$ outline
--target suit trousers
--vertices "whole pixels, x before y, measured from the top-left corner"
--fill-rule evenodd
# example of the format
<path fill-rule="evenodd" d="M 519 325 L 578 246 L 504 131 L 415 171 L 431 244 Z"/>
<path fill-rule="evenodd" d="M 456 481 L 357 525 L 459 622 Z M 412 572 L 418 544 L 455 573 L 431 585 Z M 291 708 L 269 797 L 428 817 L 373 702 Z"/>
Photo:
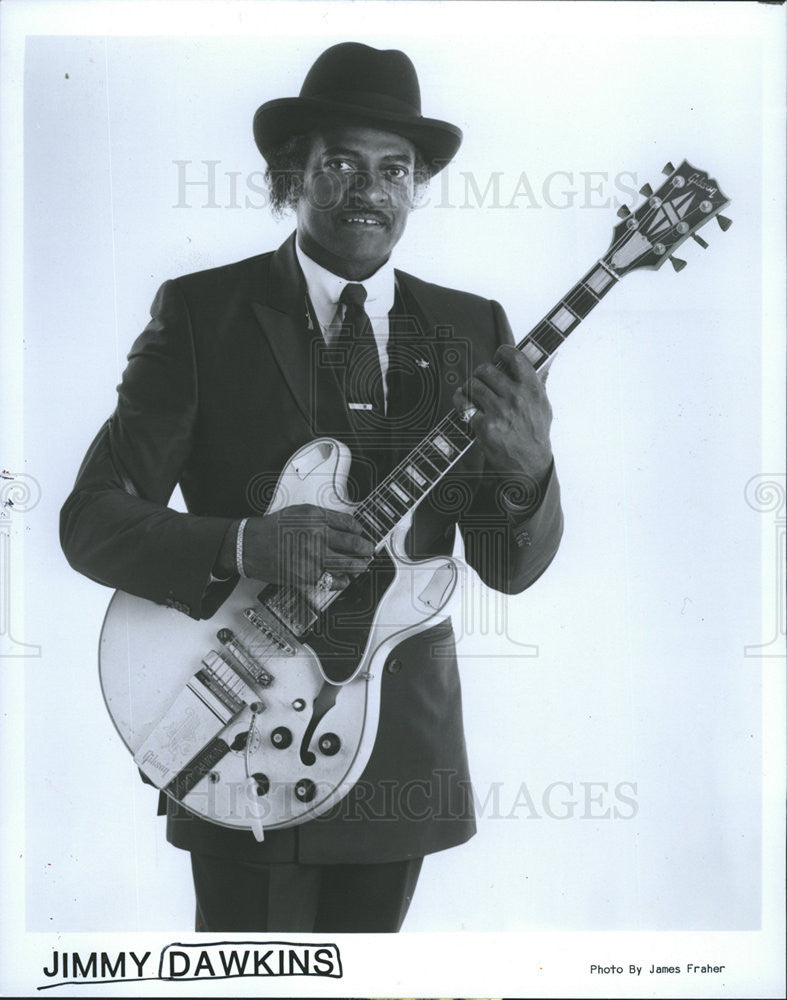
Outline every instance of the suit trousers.
<path fill-rule="evenodd" d="M 195 930 L 199 932 L 307 932 L 338 933 L 399 931 L 409 908 L 423 861 L 422 857 L 386 863 L 318 865 L 290 863 L 259 863 L 227 859 L 191 851 L 191 859 L 196 898 Z"/>

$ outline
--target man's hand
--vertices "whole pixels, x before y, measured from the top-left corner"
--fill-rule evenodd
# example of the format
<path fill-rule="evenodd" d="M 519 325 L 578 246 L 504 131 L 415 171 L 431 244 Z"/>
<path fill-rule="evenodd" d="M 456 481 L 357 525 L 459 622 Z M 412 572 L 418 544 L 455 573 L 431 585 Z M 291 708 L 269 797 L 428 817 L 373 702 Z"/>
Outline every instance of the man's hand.
<path fill-rule="evenodd" d="M 246 576 L 269 582 L 315 585 L 326 570 L 333 576 L 332 589 L 339 590 L 348 585 L 351 578 L 365 569 L 374 553 L 373 544 L 363 534 L 361 525 L 349 514 L 307 504 L 285 507 L 269 515 L 249 518 L 244 531 L 243 544 L 243 567 Z M 235 573 L 235 530 L 229 530 L 216 564 L 224 572 Z"/>
<path fill-rule="evenodd" d="M 469 385 L 469 397 L 460 389 L 454 395 L 454 406 L 461 411 L 471 404 L 477 408 L 471 426 L 491 468 L 499 472 L 515 474 L 522 473 L 539 480 L 546 475 L 552 460 L 549 436 L 552 414 L 542 381 L 530 362 L 514 346 L 504 345 L 495 353 L 495 361 L 502 363 L 500 369 L 491 363 L 483 363 L 475 371 Z"/>

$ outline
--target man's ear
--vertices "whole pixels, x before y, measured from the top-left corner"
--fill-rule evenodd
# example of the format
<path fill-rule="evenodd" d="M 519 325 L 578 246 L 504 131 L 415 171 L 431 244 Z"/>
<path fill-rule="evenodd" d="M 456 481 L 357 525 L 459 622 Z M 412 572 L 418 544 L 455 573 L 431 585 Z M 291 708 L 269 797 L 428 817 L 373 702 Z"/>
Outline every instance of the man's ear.
<path fill-rule="evenodd" d="M 430 178 L 426 175 L 421 175 L 420 179 L 416 174 L 414 186 L 411 210 L 414 210 L 423 207 L 424 203 L 430 184 Z"/>

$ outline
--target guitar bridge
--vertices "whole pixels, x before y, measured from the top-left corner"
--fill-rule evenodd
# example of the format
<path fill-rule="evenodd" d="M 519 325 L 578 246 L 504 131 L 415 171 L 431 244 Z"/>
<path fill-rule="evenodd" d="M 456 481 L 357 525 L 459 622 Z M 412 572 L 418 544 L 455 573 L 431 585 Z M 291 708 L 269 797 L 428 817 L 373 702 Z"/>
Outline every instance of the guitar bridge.
<path fill-rule="evenodd" d="M 262 666 L 234 633 L 228 628 L 222 628 L 217 632 L 217 637 L 230 655 L 238 664 L 243 674 L 250 678 L 254 683 L 262 688 L 268 687 L 273 681 L 273 675 Z"/>

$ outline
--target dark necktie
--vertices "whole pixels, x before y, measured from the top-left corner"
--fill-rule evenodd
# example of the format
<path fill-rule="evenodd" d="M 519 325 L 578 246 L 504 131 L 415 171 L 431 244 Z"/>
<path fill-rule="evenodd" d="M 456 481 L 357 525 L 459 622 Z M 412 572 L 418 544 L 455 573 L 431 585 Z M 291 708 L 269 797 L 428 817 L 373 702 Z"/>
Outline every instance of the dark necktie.
<path fill-rule="evenodd" d="M 370 319 L 364 308 L 367 293 L 362 284 L 352 283 L 345 286 L 339 299 L 346 309 L 337 346 L 345 351 L 344 384 L 345 399 L 352 414 L 356 418 L 363 413 L 375 413 L 381 416 L 384 412 L 384 393 L 378 351 Z"/>

